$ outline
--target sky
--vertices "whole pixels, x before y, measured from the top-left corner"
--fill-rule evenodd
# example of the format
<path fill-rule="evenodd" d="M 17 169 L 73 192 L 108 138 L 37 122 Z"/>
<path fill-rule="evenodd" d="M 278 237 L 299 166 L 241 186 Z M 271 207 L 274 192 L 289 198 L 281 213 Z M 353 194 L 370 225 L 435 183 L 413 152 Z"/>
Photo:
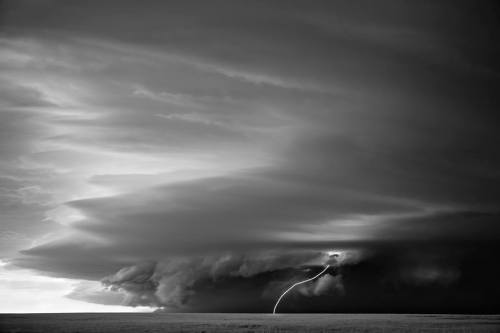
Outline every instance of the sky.
<path fill-rule="evenodd" d="M 327 263 L 331 266 L 322 277 L 298 288 L 279 304 L 284 312 L 439 312 L 498 313 L 500 309 L 497 261 L 500 254 L 500 135 L 498 131 L 500 99 L 500 6 L 494 2 L 428 1 L 109 1 L 5 0 L 0 2 L 0 296 L 0 312 L 79 312 L 142 311 L 203 312 L 271 312 L 276 299 L 288 286 L 321 271 Z"/>

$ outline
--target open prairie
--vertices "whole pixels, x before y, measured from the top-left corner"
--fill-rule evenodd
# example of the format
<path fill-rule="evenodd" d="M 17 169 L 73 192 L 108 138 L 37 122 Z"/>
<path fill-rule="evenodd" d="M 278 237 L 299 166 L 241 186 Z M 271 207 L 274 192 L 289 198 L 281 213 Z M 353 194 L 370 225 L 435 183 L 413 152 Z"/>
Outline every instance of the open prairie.
<path fill-rule="evenodd" d="M 8 314 L 0 315 L 0 332 L 49 332 L 53 333 L 64 332 L 152 332 L 291 332 L 441 332 L 500 332 L 500 315 L 443 315 L 409 314 L 280 314 L 276 315 L 266 314 L 174 314 L 152 313 L 145 314 L 87 313 L 78 314 Z"/>

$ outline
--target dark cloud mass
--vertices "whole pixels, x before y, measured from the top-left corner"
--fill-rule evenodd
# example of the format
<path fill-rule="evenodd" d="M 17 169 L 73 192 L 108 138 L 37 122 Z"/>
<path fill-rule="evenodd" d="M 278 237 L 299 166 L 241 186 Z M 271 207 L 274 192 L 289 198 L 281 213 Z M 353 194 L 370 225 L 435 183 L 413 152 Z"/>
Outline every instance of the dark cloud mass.
<path fill-rule="evenodd" d="M 500 98 L 499 32 L 500 8 L 495 2 L 427 1 L 286 1 L 9 1 L 0 2 L 0 258 L 12 267 L 28 268 L 46 275 L 82 280 L 67 297 L 92 303 L 149 306 L 169 311 L 270 312 L 278 296 L 291 284 L 318 273 L 326 263 L 332 264 L 325 275 L 288 295 L 280 310 L 294 312 L 462 312 L 493 313 L 500 311 L 497 262 L 500 251 L 500 154 L 498 133 Z"/>

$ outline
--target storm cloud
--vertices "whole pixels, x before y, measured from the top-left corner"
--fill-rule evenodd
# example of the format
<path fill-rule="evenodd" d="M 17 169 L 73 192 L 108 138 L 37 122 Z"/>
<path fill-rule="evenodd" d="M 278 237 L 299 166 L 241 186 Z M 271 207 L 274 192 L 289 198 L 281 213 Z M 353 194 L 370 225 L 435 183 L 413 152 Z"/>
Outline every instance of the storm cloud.
<path fill-rule="evenodd" d="M 159 307 L 174 311 L 269 311 L 275 298 L 288 285 L 322 268 L 332 250 L 342 255 L 325 276 L 301 288 L 282 309 L 289 311 L 497 311 L 500 304 L 491 298 L 499 290 L 488 268 L 499 252 L 496 244 L 500 237 L 500 157 L 498 123 L 500 77 L 498 23 L 499 7 L 492 2 L 472 4 L 442 1 L 421 3 L 395 1 L 346 3 L 333 1 L 291 1 L 286 3 L 262 1 L 89 1 L 3 1 L 0 16 L 0 177 L 0 257 L 11 266 L 32 269 L 42 274 L 103 283 L 104 290 L 82 283 L 67 297 L 103 304 Z M 368 300 L 385 299 L 385 308 Z"/>

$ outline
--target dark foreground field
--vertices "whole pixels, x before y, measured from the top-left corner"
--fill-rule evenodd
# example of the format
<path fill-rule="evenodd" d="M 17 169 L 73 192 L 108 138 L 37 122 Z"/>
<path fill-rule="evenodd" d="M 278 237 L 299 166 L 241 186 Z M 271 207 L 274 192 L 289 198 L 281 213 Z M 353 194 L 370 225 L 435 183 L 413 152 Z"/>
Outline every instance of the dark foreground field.
<path fill-rule="evenodd" d="M 118 332 L 122 333 L 131 332 L 312 332 L 453 332 L 500 332 L 500 316 L 444 315 L 355 314 L 281 314 L 277 315 L 265 314 L 172 314 L 156 313 L 140 314 L 10 314 L 0 315 L 0 332 L 49 332 L 53 333 L 64 332 Z"/>

